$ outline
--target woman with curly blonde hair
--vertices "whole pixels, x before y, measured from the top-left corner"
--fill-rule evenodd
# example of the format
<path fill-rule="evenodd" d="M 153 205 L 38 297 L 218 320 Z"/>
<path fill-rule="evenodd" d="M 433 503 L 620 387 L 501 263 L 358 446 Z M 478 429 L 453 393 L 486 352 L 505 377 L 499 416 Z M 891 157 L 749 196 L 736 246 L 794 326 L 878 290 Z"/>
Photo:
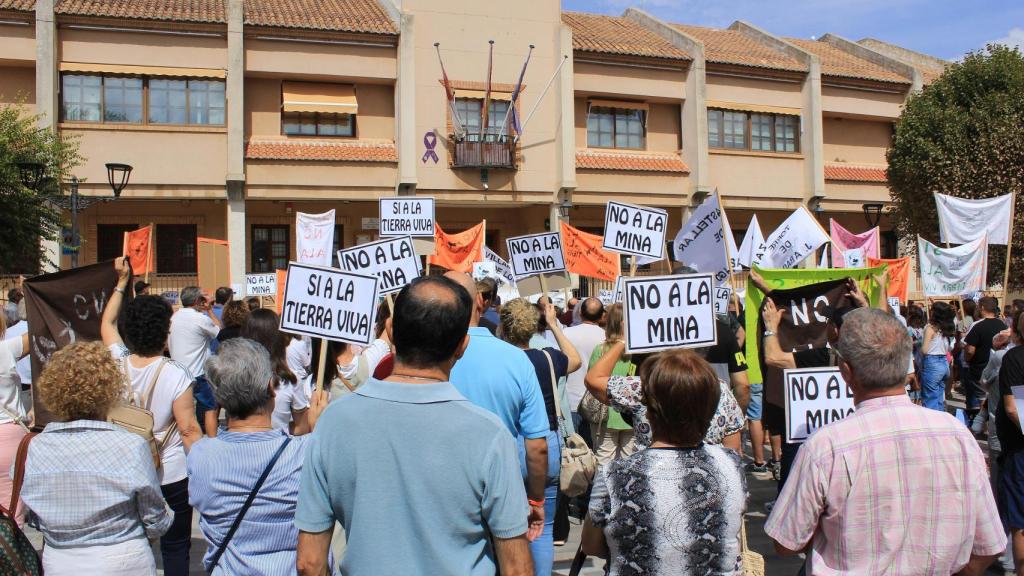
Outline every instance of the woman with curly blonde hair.
<path fill-rule="evenodd" d="M 147 539 L 159 537 L 170 528 L 173 518 L 164 501 L 148 444 L 142 437 L 106 421 L 107 413 L 121 397 L 124 386 L 123 377 L 109 351 L 99 342 L 78 342 L 54 353 L 34 387 L 46 408 L 58 418 L 30 442 L 26 464 L 24 488 L 20 496 L 27 510 L 28 523 L 39 529 L 44 538 L 43 567 L 47 576 L 78 575 L 83 571 L 110 576 L 156 574 L 155 562 Z"/>

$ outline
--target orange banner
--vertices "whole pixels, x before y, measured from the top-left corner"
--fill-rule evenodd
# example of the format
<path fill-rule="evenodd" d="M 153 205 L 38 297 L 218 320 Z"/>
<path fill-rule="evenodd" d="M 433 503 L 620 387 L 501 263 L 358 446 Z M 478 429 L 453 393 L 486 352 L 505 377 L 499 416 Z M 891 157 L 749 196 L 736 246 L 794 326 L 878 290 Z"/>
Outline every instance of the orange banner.
<path fill-rule="evenodd" d="M 602 248 L 603 237 L 582 231 L 562 221 L 561 226 L 561 232 L 565 261 L 568 271 L 582 276 L 613 281 L 619 276 L 620 270 L 618 255 Z"/>
<path fill-rule="evenodd" d="M 435 255 L 430 256 L 430 264 L 454 271 L 471 273 L 475 262 L 483 261 L 483 249 L 485 238 L 485 231 L 484 222 L 464 231 L 456 234 L 446 234 L 439 225 L 435 225 Z"/>
<path fill-rule="evenodd" d="M 124 237 L 123 254 L 129 257 L 133 274 L 138 275 L 145 275 L 152 271 L 152 267 L 151 256 L 152 252 L 151 248 L 152 226 L 147 226 L 133 231 L 124 233 Z"/>
<path fill-rule="evenodd" d="M 866 259 L 869 267 L 875 267 L 884 264 L 888 264 L 888 281 L 887 296 L 899 298 L 901 303 L 906 303 L 908 299 L 910 261 L 909 257 L 894 259 L 878 259 L 869 257 Z"/>
<path fill-rule="evenodd" d="M 281 316 L 287 279 L 287 270 L 276 270 L 276 285 L 277 291 L 275 301 L 276 312 Z"/>

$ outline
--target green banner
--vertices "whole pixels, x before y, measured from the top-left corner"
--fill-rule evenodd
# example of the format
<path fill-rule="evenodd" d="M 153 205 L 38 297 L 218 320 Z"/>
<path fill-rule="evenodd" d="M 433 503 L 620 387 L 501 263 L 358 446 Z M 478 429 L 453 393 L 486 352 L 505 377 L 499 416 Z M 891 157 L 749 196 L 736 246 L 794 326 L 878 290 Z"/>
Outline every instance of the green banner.
<path fill-rule="evenodd" d="M 755 266 L 753 270 L 763 278 L 766 286 L 772 289 L 790 289 L 817 283 L 853 277 L 867 296 L 872 306 L 877 306 L 883 297 L 880 285 L 876 282 L 875 277 L 886 271 L 887 265 L 872 268 L 808 269 L 761 269 Z M 761 306 L 764 299 L 764 293 L 748 280 L 745 303 L 745 329 L 746 337 L 745 352 L 748 365 L 748 378 L 751 383 L 763 383 L 759 358 L 760 335 L 759 326 L 759 318 Z"/>

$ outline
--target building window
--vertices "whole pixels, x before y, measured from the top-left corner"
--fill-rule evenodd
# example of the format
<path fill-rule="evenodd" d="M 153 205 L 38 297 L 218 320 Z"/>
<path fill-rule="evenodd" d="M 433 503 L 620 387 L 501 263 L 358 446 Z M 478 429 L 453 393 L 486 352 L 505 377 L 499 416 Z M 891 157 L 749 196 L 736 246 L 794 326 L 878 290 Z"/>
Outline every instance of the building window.
<path fill-rule="evenodd" d="M 221 126 L 225 125 L 225 83 L 219 80 L 177 79 L 92 75 L 66 74 L 62 77 L 62 112 L 64 121 L 102 122 L 144 124 L 212 125 Z"/>
<path fill-rule="evenodd" d="M 475 98 L 455 98 L 455 110 L 461 123 L 467 134 L 467 141 L 479 141 L 482 131 L 482 121 L 483 99 Z M 496 136 L 500 134 L 509 135 L 510 131 L 507 124 L 503 132 L 502 125 L 508 113 L 509 101 L 492 99 L 488 107 L 488 127 L 485 134 Z"/>
<path fill-rule="evenodd" d="M 112 122 L 141 123 L 143 107 L 143 82 L 141 78 L 121 77 L 108 77 L 103 79 L 104 90 L 103 95 L 104 122 Z"/>
<path fill-rule="evenodd" d="M 292 112 L 282 114 L 282 125 L 283 133 L 287 135 L 334 136 L 351 137 L 355 135 L 355 116 L 348 114 L 314 113 L 304 113 Z"/>
<path fill-rule="evenodd" d="M 591 107 L 588 114 L 587 125 L 587 139 L 588 147 L 598 148 L 644 149 L 645 145 L 645 114 L 644 110 L 604 107 Z"/>
<path fill-rule="evenodd" d="M 135 224 L 97 224 L 97 261 L 102 262 L 109 261 L 124 255 L 124 234 L 136 230 L 139 226 Z"/>
<path fill-rule="evenodd" d="M 197 226 L 193 224 L 156 224 L 156 249 L 157 271 L 162 274 L 195 274 L 197 270 Z"/>
<path fill-rule="evenodd" d="M 63 80 L 62 99 L 64 120 L 97 122 L 101 120 L 102 98 L 102 76 L 64 75 Z"/>
<path fill-rule="evenodd" d="M 708 141 L 711 148 L 719 148 L 772 152 L 783 152 L 794 153 L 799 151 L 798 137 L 800 117 L 789 115 L 758 113 L 712 109 L 708 109 Z"/>
<path fill-rule="evenodd" d="M 251 271 L 255 273 L 264 273 L 287 268 L 290 252 L 290 240 L 291 234 L 289 225 L 254 225 L 252 229 L 251 250 Z"/>
<path fill-rule="evenodd" d="M 225 83 L 220 81 L 198 80 L 188 80 L 189 106 L 189 123 L 195 125 L 225 125 Z"/>

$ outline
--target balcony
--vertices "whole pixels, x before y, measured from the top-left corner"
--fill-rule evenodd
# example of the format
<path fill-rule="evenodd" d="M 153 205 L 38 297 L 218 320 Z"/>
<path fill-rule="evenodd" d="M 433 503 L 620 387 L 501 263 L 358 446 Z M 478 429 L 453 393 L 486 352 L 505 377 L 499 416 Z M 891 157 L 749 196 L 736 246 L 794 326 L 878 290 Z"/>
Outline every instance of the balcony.
<path fill-rule="evenodd" d="M 508 169 L 517 170 L 516 153 L 516 145 L 512 137 L 506 134 L 500 137 L 496 134 L 467 133 L 461 140 L 452 140 L 451 167 L 456 168 Z"/>

